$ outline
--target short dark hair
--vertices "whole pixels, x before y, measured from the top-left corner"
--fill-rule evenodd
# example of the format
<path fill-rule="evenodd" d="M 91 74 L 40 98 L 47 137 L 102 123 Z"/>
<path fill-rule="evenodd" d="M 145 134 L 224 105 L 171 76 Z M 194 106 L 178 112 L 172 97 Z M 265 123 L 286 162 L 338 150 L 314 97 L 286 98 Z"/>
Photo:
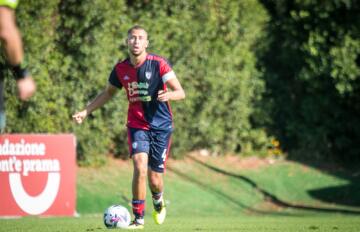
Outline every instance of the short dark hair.
<path fill-rule="evenodd" d="M 146 32 L 146 36 L 147 34 L 147 32 L 144 27 L 143 27 L 139 25 L 135 25 L 129 29 L 127 33 L 128 33 L 128 36 L 131 34 L 133 30 L 142 30 Z"/>

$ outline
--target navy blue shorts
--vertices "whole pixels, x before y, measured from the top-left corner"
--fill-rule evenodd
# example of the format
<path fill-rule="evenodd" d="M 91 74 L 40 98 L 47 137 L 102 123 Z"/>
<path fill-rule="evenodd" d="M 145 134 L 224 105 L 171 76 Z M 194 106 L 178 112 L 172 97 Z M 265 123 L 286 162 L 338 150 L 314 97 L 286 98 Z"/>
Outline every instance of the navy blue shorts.
<path fill-rule="evenodd" d="M 151 169 L 156 172 L 163 173 L 165 169 L 165 164 L 167 157 L 169 153 L 171 141 L 171 135 L 172 131 L 148 130 L 139 129 L 135 128 L 130 128 L 129 126 L 128 131 L 128 140 L 130 155 L 143 152 L 148 154 L 148 164 Z"/>

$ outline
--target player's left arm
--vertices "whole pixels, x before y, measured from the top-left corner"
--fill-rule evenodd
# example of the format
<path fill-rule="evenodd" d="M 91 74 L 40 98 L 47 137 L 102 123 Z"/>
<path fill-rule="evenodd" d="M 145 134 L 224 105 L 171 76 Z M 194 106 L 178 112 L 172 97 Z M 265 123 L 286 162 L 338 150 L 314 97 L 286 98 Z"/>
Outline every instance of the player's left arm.
<path fill-rule="evenodd" d="M 160 90 L 158 93 L 158 100 L 164 102 L 171 100 L 181 100 L 185 98 L 185 93 L 179 81 L 176 77 L 167 80 L 165 84 L 171 89 L 171 91 L 165 90 Z"/>

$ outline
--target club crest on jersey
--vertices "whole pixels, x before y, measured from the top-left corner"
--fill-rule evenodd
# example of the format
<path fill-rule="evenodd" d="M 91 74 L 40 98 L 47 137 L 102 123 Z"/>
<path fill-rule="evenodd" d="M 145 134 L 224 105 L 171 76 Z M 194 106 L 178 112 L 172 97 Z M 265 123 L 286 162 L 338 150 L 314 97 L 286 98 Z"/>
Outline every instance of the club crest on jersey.
<path fill-rule="evenodd" d="M 145 77 L 149 80 L 151 77 L 152 73 L 150 72 L 145 72 Z"/>
<path fill-rule="evenodd" d="M 129 80 L 130 79 L 129 76 L 125 75 L 123 78 L 123 80 Z"/>
<path fill-rule="evenodd" d="M 132 143 L 132 148 L 135 149 L 136 149 L 138 145 L 137 142 L 133 142 L 135 143 Z"/>

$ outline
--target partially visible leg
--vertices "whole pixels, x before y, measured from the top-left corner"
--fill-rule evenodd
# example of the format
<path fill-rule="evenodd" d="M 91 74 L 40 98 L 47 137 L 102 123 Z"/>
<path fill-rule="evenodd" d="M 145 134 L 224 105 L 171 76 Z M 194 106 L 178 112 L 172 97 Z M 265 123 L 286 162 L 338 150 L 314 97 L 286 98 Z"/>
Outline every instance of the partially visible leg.
<path fill-rule="evenodd" d="M 149 184 L 152 194 L 153 205 L 154 207 L 153 216 L 155 223 L 160 224 L 161 224 L 165 221 L 166 215 L 166 209 L 165 202 L 163 196 L 164 186 L 163 177 L 163 173 L 154 171 L 150 169 L 149 168 L 148 174 L 149 180 Z"/>
<path fill-rule="evenodd" d="M 146 193 L 146 182 L 147 172 L 148 160 L 148 156 L 146 153 L 142 152 L 141 153 L 137 153 L 132 155 L 133 163 L 134 167 L 132 185 L 133 199 L 132 203 L 133 211 L 135 217 L 135 221 L 137 221 L 137 223 L 144 224 L 145 203 Z"/>
<path fill-rule="evenodd" d="M 149 158 L 149 168 L 148 172 L 149 184 L 152 194 L 152 198 L 154 207 L 153 216 L 154 220 L 157 224 L 161 224 L 164 222 L 166 215 L 166 210 L 165 203 L 163 195 L 164 189 L 164 183 L 163 179 L 165 168 L 166 160 L 169 152 L 170 146 L 170 141 L 171 131 L 158 131 L 152 133 L 152 145 L 150 149 Z"/>
<path fill-rule="evenodd" d="M 133 213 L 136 219 L 129 225 L 128 229 L 142 229 L 144 224 L 145 205 L 146 191 L 147 170 L 148 166 L 149 156 L 148 157 L 149 151 L 150 140 L 148 136 L 148 132 L 144 130 L 128 127 L 128 139 L 129 151 L 132 158 L 134 167 L 133 171 L 132 190 L 133 196 L 132 205 Z"/>
<path fill-rule="evenodd" d="M 163 198 L 163 190 L 164 186 L 163 181 L 163 173 L 156 172 L 150 169 L 148 171 L 149 185 L 152 195 L 154 205 L 157 205 L 161 203 Z"/>
<path fill-rule="evenodd" d="M 145 199 L 146 195 L 146 181 L 148 165 L 148 155 L 145 153 L 137 153 L 132 156 L 134 169 L 133 174 L 132 189 L 133 197 L 137 199 Z"/>

